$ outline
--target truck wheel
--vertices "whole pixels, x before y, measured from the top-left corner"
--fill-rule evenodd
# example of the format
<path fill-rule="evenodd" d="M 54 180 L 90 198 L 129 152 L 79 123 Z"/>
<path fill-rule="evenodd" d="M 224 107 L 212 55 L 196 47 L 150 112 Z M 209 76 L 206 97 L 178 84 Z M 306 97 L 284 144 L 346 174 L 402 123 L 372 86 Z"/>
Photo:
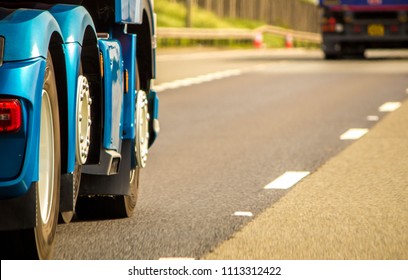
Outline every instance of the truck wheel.
<path fill-rule="evenodd" d="M 324 53 L 325 59 L 328 60 L 336 60 L 341 58 L 341 55 L 339 54 L 328 53 Z"/>
<path fill-rule="evenodd" d="M 112 186 L 112 189 L 121 188 L 120 184 L 129 188 L 129 193 L 126 195 L 113 195 L 79 196 L 76 207 L 76 214 L 81 219 L 107 219 L 124 218 L 132 216 L 135 208 L 138 194 L 139 180 L 139 167 L 134 164 L 135 156 L 131 154 L 134 153 L 134 141 L 126 140 L 122 144 L 122 162 L 118 174 L 109 176 L 103 175 L 96 175 L 82 174 L 81 185 L 89 185 L 98 186 L 102 184 Z"/>
<path fill-rule="evenodd" d="M 140 88 L 139 68 L 136 64 L 137 70 L 135 79 L 136 83 L 137 96 L 135 107 L 135 122 L 136 136 L 132 141 L 128 140 L 123 141 L 122 146 L 122 162 L 120 167 L 119 174 L 108 176 L 102 176 L 82 174 L 81 184 L 89 184 L 93 185 L 104 184 L 109 184 L 114 187 L 120 184 L 129 184 L 129 194 L 125 195 L 84 196 L 79 197 L 76 209 L 76 213 L 79 218 L 86 219 L 97 219 L 124 218 L 132 216 L 136 205 L 138 194 L 140 169 L 146 166 L 148 153 L 149 135 L 149 121 L 150 119 L 148 107 L 147 93 Z"/>
<path fill-rule="evenodd" d="M 76 105 L 77 103 L 76 118 L 76 159 L 72 181 L 67 182 L 73 189 L 73 206 L 74 210 L 78 196 L 81 176 L 82 165 L 86 162 L 88 155 L 90 145 L 91 123 L 91 105 L 92 101 L 90 97 L 89 84 L 88 80 L 83 74 L 82 66 L 81 65 L 79 75 L 77 81 L 77 98 Z M 70 223 L 74 215 L 74 211 L 65 211 L 60 213 L 60 221 L 67 224 Z"/>
<path fill-rule="evenodd" d="M 359 50 L 357 50 L 353 52 L 350 55 L 351 58 L 362 60 L 365 59 L 365 53 L 363 49 L 363 51 Z"/>
<path fill-rule="evenodd" d="M 51 57 L 48 53 L 42 96 L 41 107 L 40 140 L 39 155 L 39 181 L 30 186 L 36 188 L 36 227 L 33 229 L 28 229 L 16 231 L 11 231 L 2 233 L 1 237 L 7 240 L 5 248 L 0 249 L 11 254 L 5 258 L 24 259 L 47 259 L 51 258 L 52 254 L 55 234 L 58 221 L 59 204 L 60 160 L 60 141 L 59 118 L 57 94 L 55 76 Z"/>
<path fill-rule="evenodd" d="M 150 117 L 149 113 L 147 96 L 144 91 L 139 89 L 137 95 L 136 101 L 135 118 L 136 118 L 135 125 L 136 134 L 135 145 L 135 152 L 136 156 L 137 164 L 140 168 L 144 168 L 147 162 L 149 142 L 149 125 Z"/>
<path fill-rule="evenodd" d="M 40 259 L 47 259 L 51 257 L 53 248 L 55 234 L 58 221 L 60 190 L 60 134 L 58 105 L 58 101 L 55 76 L 51 57 L 48 53 L 45 77 L 42 95 L 41 116 L 39 163 L 39 180 L 37 186 L 37 225 L 34 231 L 38 257 Z"/>

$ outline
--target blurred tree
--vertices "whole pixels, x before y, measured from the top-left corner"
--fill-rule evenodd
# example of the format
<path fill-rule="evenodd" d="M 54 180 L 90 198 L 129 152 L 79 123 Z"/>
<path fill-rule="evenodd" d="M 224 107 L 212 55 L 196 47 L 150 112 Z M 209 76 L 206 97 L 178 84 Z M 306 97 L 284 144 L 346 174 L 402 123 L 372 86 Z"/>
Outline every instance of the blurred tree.
<path fill-rule="evenodd" d="M 192 0 L 185 0 L 186 2 L 186 27 L 189 28 L 192 26 Z"/>

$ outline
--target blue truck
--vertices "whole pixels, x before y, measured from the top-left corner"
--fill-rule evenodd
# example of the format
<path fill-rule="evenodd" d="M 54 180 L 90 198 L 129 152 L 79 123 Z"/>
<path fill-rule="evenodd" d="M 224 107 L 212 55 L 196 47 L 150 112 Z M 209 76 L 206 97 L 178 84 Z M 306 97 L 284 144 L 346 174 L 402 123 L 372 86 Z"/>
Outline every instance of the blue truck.
<path fill-rule="evenodd" d="M 2 259 L 52 259 L 57 223 L 70 223 L 73 217 L 107 219 L 131 216 L 135 208 L 139 184 L 139 171 L 146 166 L 149 150 L 159 132 L 158 110 L 159 100 L 152 86 L 155 75 L 156 36 L 153 0 L 14 0 L 0 2 L 0 253 Z"/>
<path fill-rule="evenodd" d="M 322 10 L 321 30 L 322 34 L 322 48 L 326 59 L 334 59 L 349 55 L 360 57 L 364 57 L 364 53 L 366 49 L 408 48 L 408 0 L 320 0 L 319 4 Z"/>

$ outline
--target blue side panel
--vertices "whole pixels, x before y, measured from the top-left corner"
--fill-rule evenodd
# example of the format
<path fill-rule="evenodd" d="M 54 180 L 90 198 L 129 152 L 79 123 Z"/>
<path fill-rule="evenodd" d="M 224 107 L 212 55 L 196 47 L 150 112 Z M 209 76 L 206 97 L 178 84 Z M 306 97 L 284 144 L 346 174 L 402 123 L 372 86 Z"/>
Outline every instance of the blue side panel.
<path fill-rule="evenodd" d="M 48 46 L 52 33 L 56 32 L 60 33 L 60 30 L 56 21 L 48 11 L 32 10 L 19 9 L 12 13 L 4 19 L 0 21 L 0 36 L 5 37 L 4 56 L 4 61 L 20 61 L 40 57 L 47 57 Z"/>
<path fill-rule="evenodd" d="M 22 109 L 23 116 L 22 121 L 23 127 L 16 133 L 3 133 L 0 137 L 0 181 L 4 181 L 11 180 L 15 179 L 19 175 L 23 162 L 25 154 L 25 150 L 27 133 L 27 124 L 28 120 L 27 115 L 27 107 L 25 100 L 19 99 Z M 8 98 L 8 96 L 0 95 L 0 98 Z"/>
<path fill-rule="evenodd" d="M 109 150 L 114 150 L 120 152 L 121 146 L 121 140 L 123 132 L 122 122 L 123 118 L 123 68 L 120 43 L 115 40 L 99 40 L 99 47 L 104 59 L 104 75 L 103 79 L 104 89 L 104 124 L 103 147 Z"/>
<path fill-rule="evenodd" d="M 24 108 L 24 119 L 23 117 L 24 129 L 15 137 L 26 137 L 26 140 L 19 139 L 11 144 L 7 136 L 5 137 L 1 136 L 0 155 L 0 161 L 9 163 L 14 170 L 0 170 L 0 198 L 14 197 L 23 195 L 27 192 L 32 182 L 38 181 L 38 157 L 39 135 L 38 125 L 40 121 L 41 95 L 44 77 L 46 62 L 44 58 L 27 61 L 8 63 L 3 64 L 0 68 L 0 97 L 15 98 L 19 99 Z M 19 156 L 8 158 L 4 157 L 14 148 Z M 4 143 L 9 146 L 3 146 Z"/>
<path fill-rule="evenodd" d="M 122 47 L 124 59 L 124 68 L 127 70 L 129 79 L 128 80 L 128 90 L 125 94 L 124 99 L 124 115 L 123 124 L 124 122 L 123 131 L 123 139 L 128 139 L 132 140 L 135 136 L 135 111 L 136 89 L 135 81 L 134 77 L 136 77 L 136 35 L 131 34 L 127 35 L 123 34 L 119 39 Z"/>

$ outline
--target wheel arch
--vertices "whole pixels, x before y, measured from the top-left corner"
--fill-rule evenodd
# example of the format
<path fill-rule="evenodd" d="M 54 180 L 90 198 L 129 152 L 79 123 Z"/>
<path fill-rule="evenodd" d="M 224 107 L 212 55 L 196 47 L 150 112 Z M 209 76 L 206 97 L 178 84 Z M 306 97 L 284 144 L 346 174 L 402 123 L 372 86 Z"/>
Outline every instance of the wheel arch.
<path fill-rule="evenodd" d="M 70 82 L 68 93 L 69 102 L 72 104 L 67 112 L 66 117 L 73 119 L 73 115 L 75 111 L 76 90 L 77 78 L 81 69 L 86 77 L 90 80 L 91 92 L 91 97 L 94 101 L 92 123 L 93 121 L 92 132 L 93 144 L 90 151 L 87 163 L 97 163 L 99 160 L 99 148 L 101 125 L 101 95 L 101 80 L 99 56 L 96 29 L 92 18 L 88 11 L 82 6 L 76 6 L 59 4 L 52 7 L 50 11 L 59 23 L 64 38 L 64 42 L 68 50 L 67 53 L 66 62 L 68 66 L 67 73 L 67 78 Z M 67 157 L 63 159 L 67 166 L 64 170 L 69 172 L 73 172 L 75 161 L 75 148 L 73 143 L 75 143 L 75 123 L 71 121 L 68 127 L 69 131 L 67 137 L 71 143 L 69 149 L 70 153 Z"/>
<path fill-rule="evenodd" d="M 64 129 L 68 127 L 68 119 L 67 114 L 68 110 L 68 106 L 67 102 L 62 102 L 63 100 L 67 100 L 68 96 L 66 75 L 67 75 L 66 69 L 65 54 L 62 35 L 54 32 L 50 38 L 49 49 L 52 58 L 56 80 L 57 89 L 58 105 L 60 121 L 60 131 L 61 135 L 60 139 L 61 149 L 61 171 L 66 170 L 67 149 L 68 141 L 66 134 L 66 129 Z"/>

